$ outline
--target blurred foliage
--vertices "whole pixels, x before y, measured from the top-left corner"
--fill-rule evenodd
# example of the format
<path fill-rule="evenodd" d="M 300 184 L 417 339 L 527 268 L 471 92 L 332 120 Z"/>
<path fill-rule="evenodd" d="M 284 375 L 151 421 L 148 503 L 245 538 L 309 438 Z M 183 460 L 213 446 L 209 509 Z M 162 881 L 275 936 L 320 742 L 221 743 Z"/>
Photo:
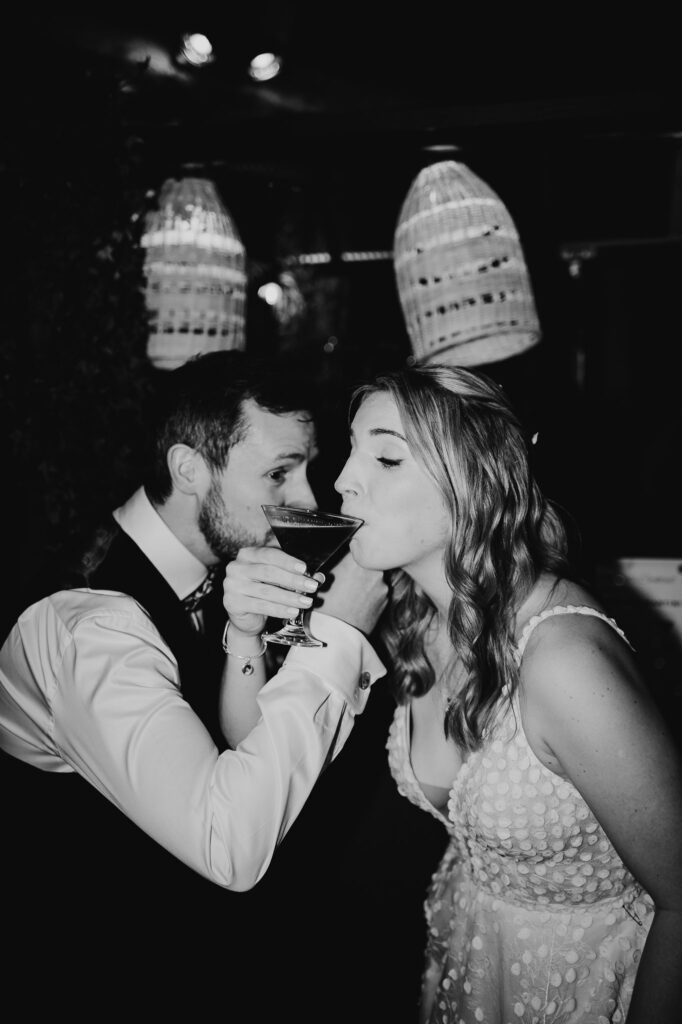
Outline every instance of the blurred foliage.
<path fill-rule="evenodd" d="M 2 504 L 6 560 L 18 562 L 19 576 L 25 578 L 45 554 L 74 547 L 97 519 L 125 498 L 140 473 L 143 406 L 154 377 L 145 357 L 148 318 L 144 300 L 143 251 L 139 244 L 147 200 L 139 177 L 143 145 L 124 124 L 120 104 L 125 85 L 113 75 L 84 71 L 72 90 L 79 106 L 41 114 L 34 110 L 8 131 L 0 174 L 4 210 L 6 266 L 0 365 L 3 432 L 10 445 L 11 485 Z"/>

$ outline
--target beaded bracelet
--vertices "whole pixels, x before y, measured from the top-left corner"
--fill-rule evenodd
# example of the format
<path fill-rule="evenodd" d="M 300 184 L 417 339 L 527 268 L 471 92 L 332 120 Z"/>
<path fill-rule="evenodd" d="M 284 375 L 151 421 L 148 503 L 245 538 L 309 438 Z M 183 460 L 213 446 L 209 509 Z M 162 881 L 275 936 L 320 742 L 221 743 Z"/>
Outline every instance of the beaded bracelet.
<path fill-rule="evenodd" d="M 261 635 L 262 649 L 259 653 L 244 656 L 237 654 L 229 649 L 227 638 L 227 633 L 230 623 L 228 619 L 223 632 L 222 641 L 222 646 L 225 653 L 242 661 L 244 661 L 244 665 L 241 669 L 242 674 L 247 675 L 253 674 L 254 668 L 251 661 L 263 657 L 267 649 L 267 645 Z"/>

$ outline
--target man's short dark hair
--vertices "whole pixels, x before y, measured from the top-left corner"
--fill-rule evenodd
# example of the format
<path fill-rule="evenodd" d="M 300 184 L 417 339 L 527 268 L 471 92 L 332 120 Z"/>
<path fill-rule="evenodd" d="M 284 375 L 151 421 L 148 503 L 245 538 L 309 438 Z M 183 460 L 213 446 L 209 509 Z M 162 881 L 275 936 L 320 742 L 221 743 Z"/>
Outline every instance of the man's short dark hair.
<path fill-rule="evenodd" d="M 225 467 L 231 448 L 243 439 L 245 431 L 243 408 L 245 402 L 250 399 L 269 412 L 279 414 L 311 410 L 310 395 L 306 396 L 300 376 L 291 372 L 279 361 L 259 361 L 240 351 L 218 351 L 197 356 L 166 374 L 157 391 L 152 411 L 149 463 L 145 478 L 145 488 L 151 501 L 162 503 L 171 495 L 172 484 L 167 465 L 167 453 L 172 444 L 183 443 L 199 451 L 210 467 L 217 472 Z"/>

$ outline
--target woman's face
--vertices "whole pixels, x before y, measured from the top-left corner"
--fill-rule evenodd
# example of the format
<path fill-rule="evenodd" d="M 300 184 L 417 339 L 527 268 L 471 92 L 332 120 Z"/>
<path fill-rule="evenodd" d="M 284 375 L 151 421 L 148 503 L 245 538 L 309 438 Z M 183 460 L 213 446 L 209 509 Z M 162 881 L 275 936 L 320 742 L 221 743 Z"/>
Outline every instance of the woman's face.
<path fill-rule="evenodd" d="M 342 513 L 363 518 L 364 524 L 351 539 L 350 547 L 355 560 L 363 567 L 382 570 L 401 568 L 418 577 L 430 568 L 441 570 L 445 547 L 451 532 L 451 520 L 439 489 L 420 463 L 410 453 L 396 403 L 388 394 L 379 392 L 366 397 L 356 412 L 351 427 L 351 453 L 334 487 L 343 497 Z"/>

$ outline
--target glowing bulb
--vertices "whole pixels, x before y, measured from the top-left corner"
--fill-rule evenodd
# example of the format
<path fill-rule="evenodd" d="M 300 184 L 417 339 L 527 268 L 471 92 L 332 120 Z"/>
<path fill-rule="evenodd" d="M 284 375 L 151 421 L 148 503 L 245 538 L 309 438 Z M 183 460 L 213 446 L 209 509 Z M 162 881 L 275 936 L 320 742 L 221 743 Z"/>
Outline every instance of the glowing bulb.
<path fill-rule="evenodd" d="M 275 77 L 281 69 L 281 58 L 273 53 L 267 52 L 259 54 L 252 59 L 249 66 L 249 73 L 252 78 L 257 81 L 266 81 Z"/>
<path fill-rule="evenodd" d="M 201 66 L 209 62 L 213 59 L 213 49 L 212 45 L 207 37 L 200 33 L 192 33 L 183 35 L 183 46 L 181 57 L 187 62 L 195 66 Z"/>
<path fill-rule="evenodd" d="M 268 282 L 259 288 L 257 294 L 262 299 L 270 306 L 274 306 L 282 301 L 283 293 L 282 287 L 277 282 Z"/>

